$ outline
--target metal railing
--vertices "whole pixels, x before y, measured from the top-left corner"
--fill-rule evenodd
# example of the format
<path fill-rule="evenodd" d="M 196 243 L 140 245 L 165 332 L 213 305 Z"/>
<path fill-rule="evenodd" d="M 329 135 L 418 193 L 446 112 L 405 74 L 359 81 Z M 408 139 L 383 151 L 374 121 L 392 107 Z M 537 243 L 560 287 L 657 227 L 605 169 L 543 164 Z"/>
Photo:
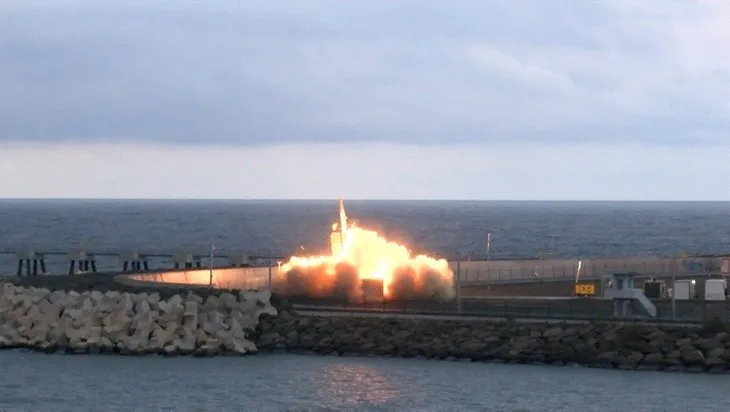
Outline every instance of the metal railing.
<path fill-rule="evenodd" d="M 348 311 L 353 312 L 425 315 L 466 316 L 504 318 L 527 319 L 603 321 L 611 321 L 619 319 L 646 322 L 683 323 L 702 323 L 713 320 L 730 322 L 730 302 L 678 301 L 674 317 L 670 301 L 654 301 L 657 308 L 657 315 L 654 319 L 639 315 L 629 318 L 618 318 L 614 316 L 612 301 L 603 299 L 574 299 L 552 300 L 506 299 L 461 299 L 459 303 L 455 301 L 442 303 L 422 301 L 358 302 L 336 299 L 322 300 L 292 298 L 287 300 L 294 309 L 310 311 Z M 642 313 L 636 308 L 635 313 Z"/>

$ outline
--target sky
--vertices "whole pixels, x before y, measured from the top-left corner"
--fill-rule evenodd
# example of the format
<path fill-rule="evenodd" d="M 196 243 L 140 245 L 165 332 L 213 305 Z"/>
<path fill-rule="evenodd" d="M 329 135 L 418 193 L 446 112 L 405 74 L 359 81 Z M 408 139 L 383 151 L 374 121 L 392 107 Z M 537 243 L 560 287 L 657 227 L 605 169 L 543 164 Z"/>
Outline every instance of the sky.
<path fill-rule="evenodd" d="M 127 0 L 123 2 L 67 0 L 3 0 L 0 9 L 0 198 L 155 198 L 330 199 L 339 196 L 356 199 L 620 200 L 730 200 L 730 2 L 719 0 L 452 0 L 245 1 Z"/>

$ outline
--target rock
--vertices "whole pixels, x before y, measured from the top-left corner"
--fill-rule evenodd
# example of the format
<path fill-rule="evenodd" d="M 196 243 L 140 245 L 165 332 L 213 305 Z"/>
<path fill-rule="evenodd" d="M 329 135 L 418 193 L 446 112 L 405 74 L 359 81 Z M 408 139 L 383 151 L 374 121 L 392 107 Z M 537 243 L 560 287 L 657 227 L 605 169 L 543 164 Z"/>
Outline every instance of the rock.
<path fill-rule="evenodd" d="M 218 297 L 214 295 L 209 295 L 205 301 L 204 305 L 203 303 L 203 308 L 207 310 L 215 310 L 219 308 L 221 306 L 220 301 Z"/>
<path fill-rule="evenodd" d="M 173 344 L 177 349 L 179 353 L 185 355 L 193 353 L 197 347 L 195 333 L 191 329 L 187 328 L 183 328 L 179 336 L 173 342 Z"/>
<path fill-rule="evenodd" d="M 197 327 L 198 323 L 199 304 L 197 301 L 190 299 L 192 300 L 186 300 L 184 306 L 184 311 L 183 315 L 184 319 L 184 323 L 187 325 L 192 325 Z"/>
<path fill-rule="evenodd" d="M 686 347 L 680 350 L 680 357 L 684 364 L 691 366 L 700 365 L 704 365 L 705 361 L 705 357 L 701 351 L 697 349 L 693 349 Z"/>
<path fill-rule="evenodd" d="M 705 364 L 708 368 L 719 367 L 724 369 L 725 365 L 725 361 L 722 358 L 714 356 L 710 356 L 712 357 L 709 357 L 705 360 Z"/>
<path fill-rule="evenodd" d="M 278 331 L 272 331 L 274 332 L 267 333 L 260 336 L 257 341 L 256 344 L 259 349 L 266 350 L 271 350 L 275 349 L 278 345 L 284 341 L 284 339 Z M 374 342 L 373 347 L 377 346 Z"/>
<path fill-rule="evenodd" d="M 178 332 L 179 325 L 175 322 L 171 322 L 163 326 L 155 325 L 151 337 L 151 344 L 153 348 L 157 351 L 161 351 L 166 347 L 172 344 L 177 336 Z"/>
<path fill-rule="evenodd" d="M 690 338 L 687 338 L 676 341 L 676 346 L 682 349 L 690 348 L 694 348 L 694 341 Z"/>
<path fill-rule="evenodd" d="M 175 344 L 170 344 L 166 346 L 162 349 L 162 354 L 169 357 L 170 356 L 176 356 L 180 355 L 178 348 Z"/>
<path fill-rule="evenodd" d="M 626 361 L 625 364 L 628 364 L 634 367 L 640 363 L 643 359 L 644 358 L 644 354 L 640 352 L 634 351 L 625 358 Z"/>
<path fill-rule="evenodd" d="M 707 354 L 707 358 L 712 358 L 727 359 L 728 355 L 724 346 L 720 347 L 709 350 Z"/>
<path fill-rule="evenodd" d="M 237 309 L 239 305 L 237 298 L 232 293 L 225 292 L 220 295 L 219 300 L 221 307 L 230 310 Z"/>
<path fill-rule="evenodd" d="M 706 353 L 716 349 L 720 348 L 724 349 L 725 345 L 723 341 L 715 338 L 711 338 L 709 339 L 703 339 L 697 342 L 697 346 L 702 349 Z"/>
<path fill-rule="evenodd" d="M 551 327 L 542 333 L 542 336 L 547 339 L 555 338 L 561 336 L 563 332 L 562 328 L 558 327 Z"/>
<path fill-rule="evenodd" d="M 652 366 L 660 366 L 664 364 L 664 360 L 662 355 L 661 353 L 653 352 L 655 353 L 650 353 L 646 355 L 645 355 L 641 361 L 642 364 Z"/>

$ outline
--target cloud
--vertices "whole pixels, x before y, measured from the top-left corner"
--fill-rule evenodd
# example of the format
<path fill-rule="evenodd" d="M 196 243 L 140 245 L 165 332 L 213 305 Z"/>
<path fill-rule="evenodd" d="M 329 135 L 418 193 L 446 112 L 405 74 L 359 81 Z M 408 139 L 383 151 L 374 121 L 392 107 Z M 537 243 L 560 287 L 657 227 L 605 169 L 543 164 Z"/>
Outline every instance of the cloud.
<path fill-rule="evenodd" d="M 578 143 L 721 144 L 730 118 L 730 47 L 730 6 L 721 1 L 688 1 L 611 0 L 587 2 L 526 0 L 519 2 L 408 0 L 385 2 L 319 0 L 306 2 L 129 0 L 124 3 L 30 0 L 0 4 L 0 141 L 109 141 L 256 146 L 300 142 L 336 143 L 369 141 L 411 144 L 457 144 L 523 142 Z"/>
<path fill-rule="evenodd" d="M 727 155 L 730 144 L 718 149 L 708 147 L 629 143 L 575 144 L 506 143 L 486 145 L 418 146 L 402 144 L 368 142 L 364 143 L 329 144 L 294 143 L 263 146 L 198 147 L 143 144 L 138 143 L 94 144 L 0 144 L 0 197 L 23 198 L 99 198 L 334 199 L 341 195 L 348 199 L 601 200 L 730 200 L 730 193 L 725 189 L 730 171 Z"/>

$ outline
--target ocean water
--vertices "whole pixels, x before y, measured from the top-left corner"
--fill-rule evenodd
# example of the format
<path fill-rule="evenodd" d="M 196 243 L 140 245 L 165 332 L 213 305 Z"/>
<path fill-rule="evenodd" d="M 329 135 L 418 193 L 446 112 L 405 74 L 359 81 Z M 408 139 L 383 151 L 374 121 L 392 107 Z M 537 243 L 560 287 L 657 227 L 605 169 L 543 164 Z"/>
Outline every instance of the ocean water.
<path fill-rule="evenodd" d="M 688 411 L 727 411 L 730 405 L 725 394 L 730 390 L 730 378 L 723 376 L 611 371 L 569 367 L 479 364 L 413 360 L 275 355 L 215 359 L 50 355 L 18 351 L 0 352 L 0 411 L 159 411 L 317 411 L 321 410 L 424 411 Z M 485 256 L 485 233 L 492 232 L 492 258 L 531 257 L 546 253 L 567 257 L 589 257 L 687 252 L 722 253 L 730 252 L 730 203 L 450 202 L 345 202 L 350 217 L 418 250 L 426 250 L 445 256 Z M 337 212 L 337 201 L 40 201 L 0 200 L 0 249 L 32 247 L 42 250 L 65 250 L 83 243 L 98 251 L 130 247 L 169 252 L 182 247 L 205 247 L 214 241 L 219 249 L 288 254 L 298 248 L 314 252 L 327 248 L 328 229 Z M 5 256 L 0 271 L 14 272 L 13 256 Z"/>
<path fill-rule="evenodd" d="M 726 395 L 730 388 L 730 378 L 722 375 L 700 375 L 651 372 L 627 372 L 568 367 L 484 364 L 440 361 L 309 356 L 305 355 L 261 355 L 242 358 L 179 358 L 58 355 L 12 352 L 1 352 L 0 356 L 3 372 L 0 377 L 0 411 L 94 412 L 99 411 L 466 411 L 563 411 L 567 412 L 584 411 L 727 411 L 730 405 Z"/>
<path fill-rule="evenodd" d="M 459 201 L 345 201 L 348 216 L 362 226 L 378 230 L 393 240 L 401 242 L 416 250 L 426 250 L 446 257 L 485 257 L 486 234 L 491 233 L 491 257 L 496 258 L 521 258 L 547 254 L 566 257 L 586 257 L 656 254 L 673 254 L 679 252 L 721 253 L 730 251 L 730 202 L 676 202 L 493 202 Z M 168 252 L 193 246 L 205 251 L 212 242 L 221 250 L 245 250 L 251 253 L 290 254 L 301 247 L 312 252 L 328 250 L 329 227 L 337 218 L 337 201 L 156 201 L 0 200 L 0 249 L 34 247 L 40 250 L 65 250 L 84 243 L 94 250 L 111 250 L 134 247 L 147 251 Z"/>

